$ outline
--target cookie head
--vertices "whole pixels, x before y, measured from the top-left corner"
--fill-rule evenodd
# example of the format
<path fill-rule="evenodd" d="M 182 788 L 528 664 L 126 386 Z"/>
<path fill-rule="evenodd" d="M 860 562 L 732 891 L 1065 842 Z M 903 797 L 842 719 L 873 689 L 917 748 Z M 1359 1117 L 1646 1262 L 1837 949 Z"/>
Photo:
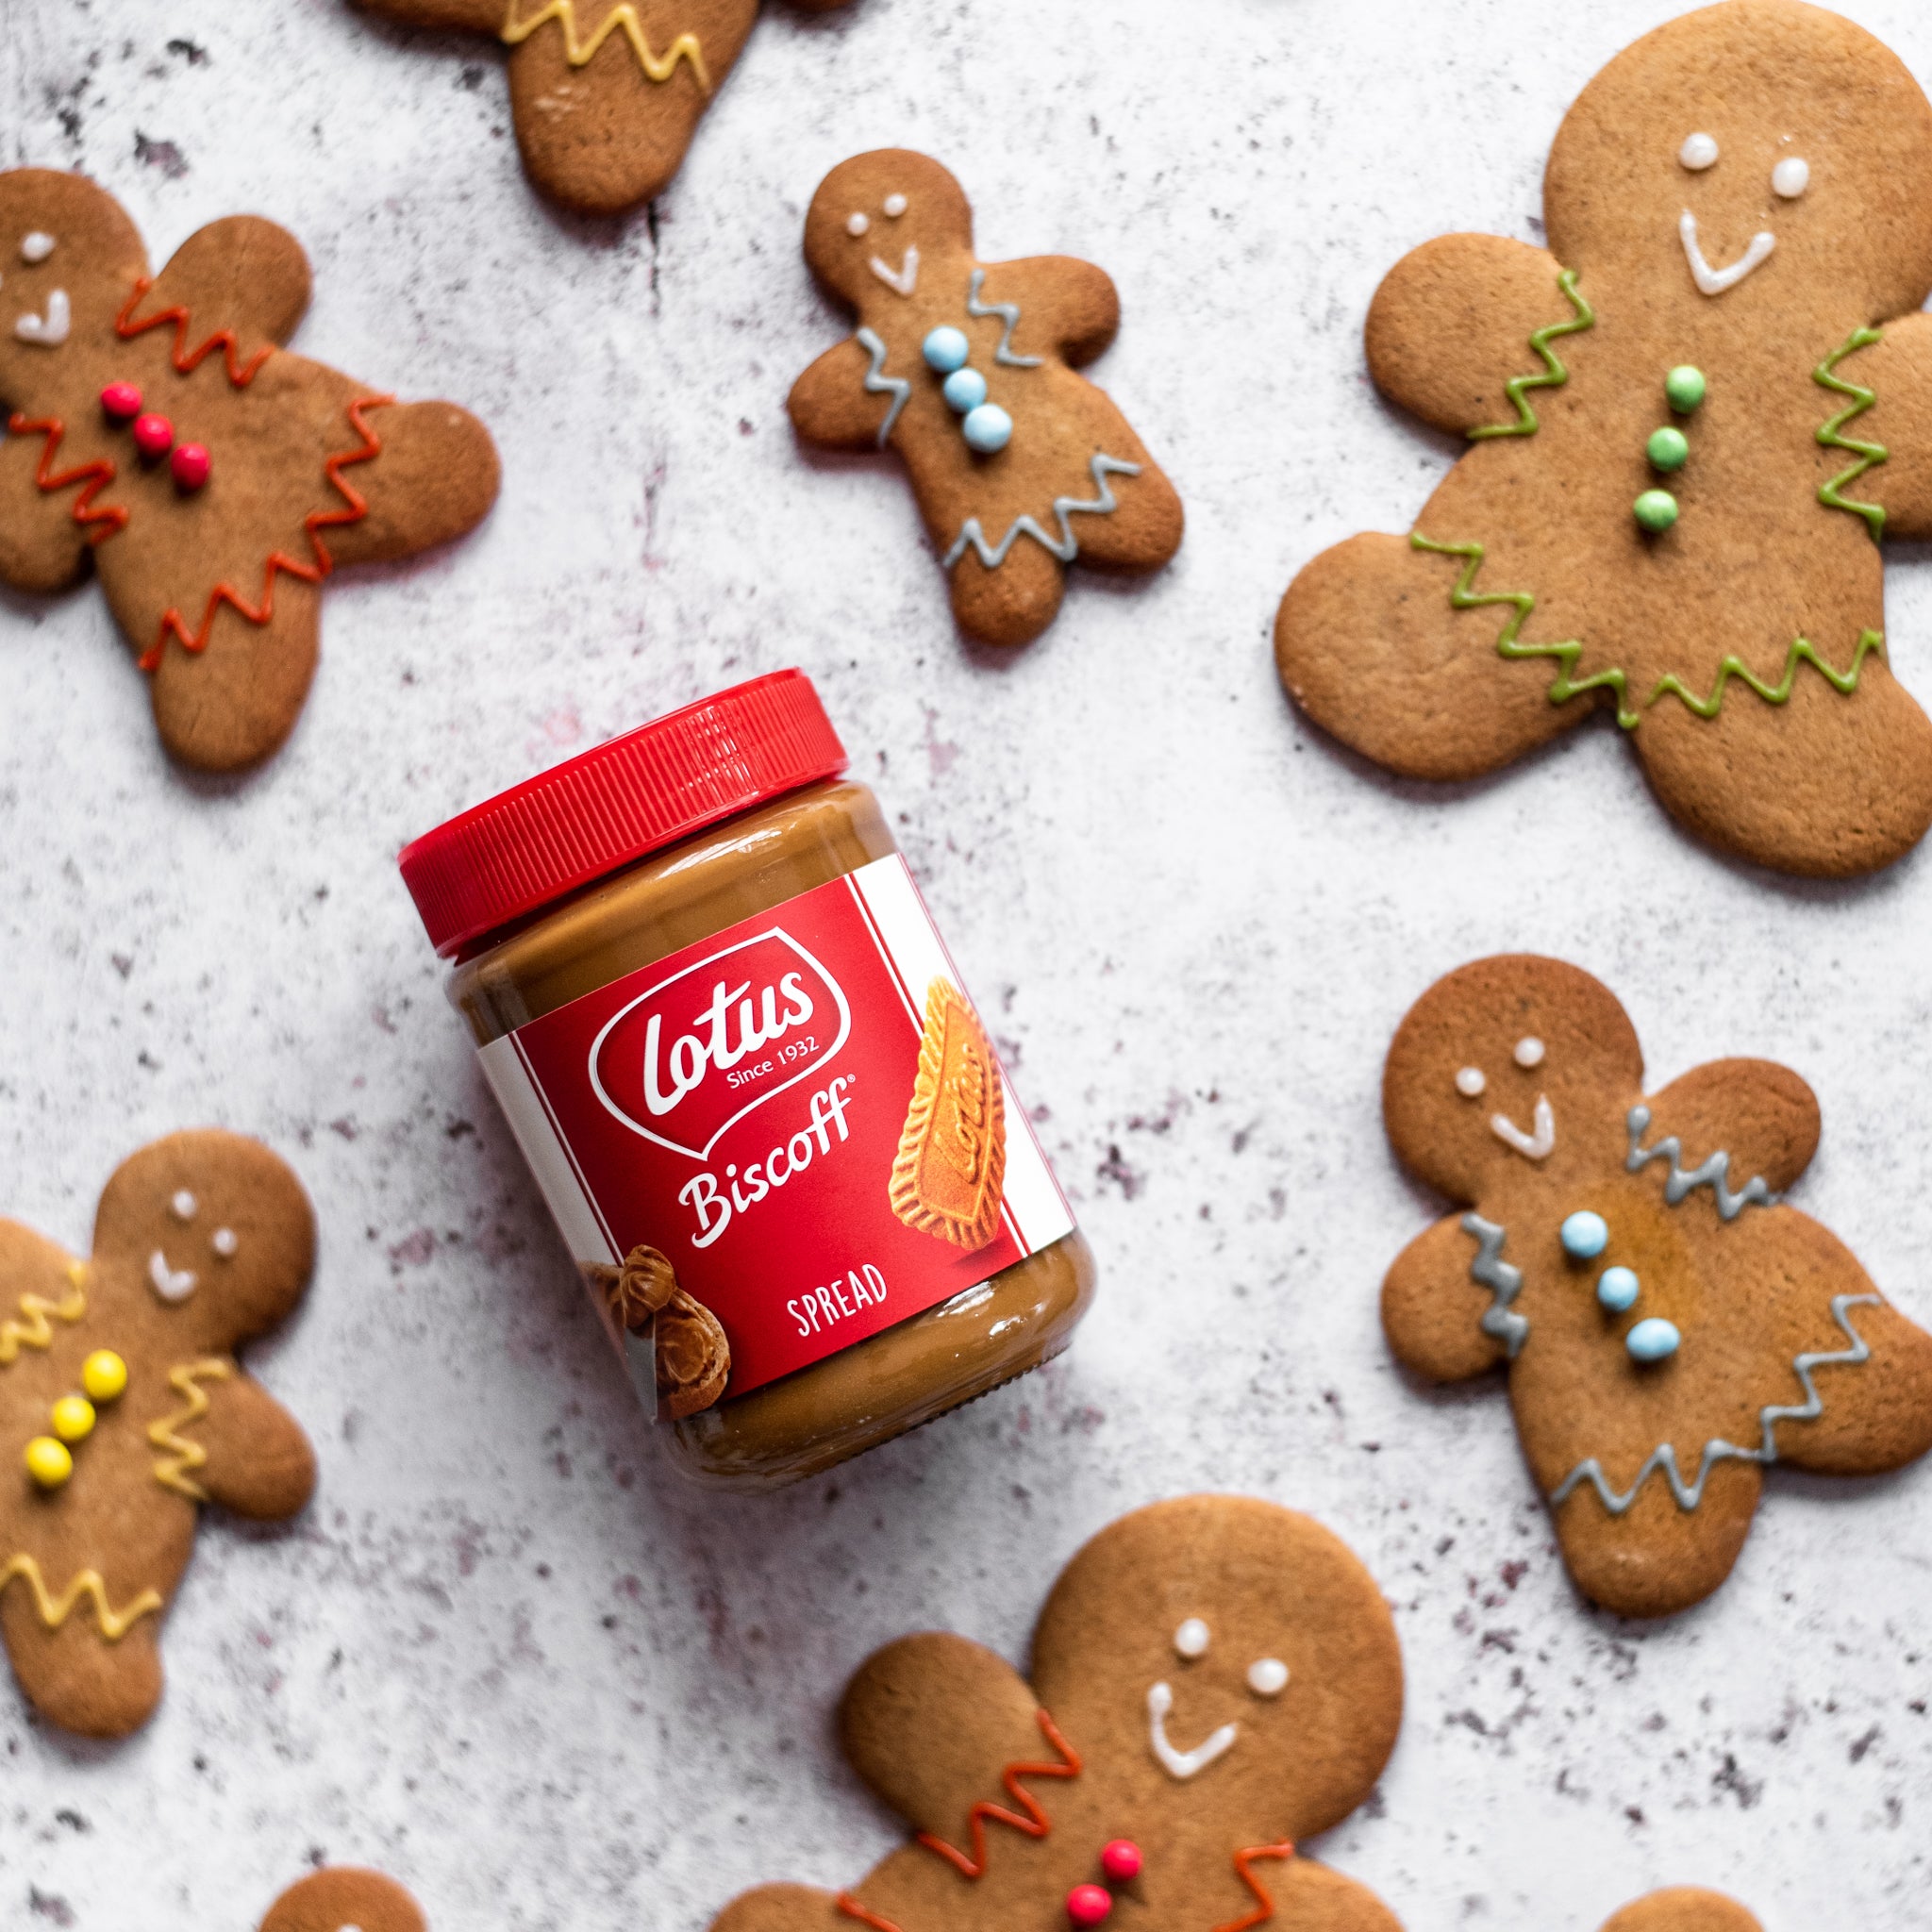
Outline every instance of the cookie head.
<path fill-rule="evenodd" d="M 0 173 L 0 400 L 23 410 L 66 398 L 62 382 L 69 341 L 108 330 L 144 267 L 144 253 L 135 228 L 112 198 L 82 175 L 25 167 Z"/>
<path fill-rule="evenodd" d="M 1624 1156 L 1624 1112 L 1641 1094 L 1642 1062 L 1635 1029 L 1615 996 L 1596 979 L 1567 963 L 1525 954 L 1477 960 L 1443 977 L 1406 1014 L 1389 1052 L 1383 1082 L 1384 1118 L 1391 1144 L 1408 1170 L 1455 1201 L 1475 1205 L 1530 1167 L 1550 1174 L 1590 1171 Z"/>
<path fill-rule="evenodd" d="M 178 1323 L 184 1341 L 203 1349 L 225 1350 L 282 1321 L 300 1299 L 312 1265 L 315 1237 L 312 1209 L 295 1175 L 275 1155 L 257 1141 L 218 1129 L 181 1132 L 148 1145 L 122 1164 L 105 1190 L 96 1220 L 95 1260 L 139 1275 L 142 1297 Z"/>
<path fill-rule="evenodd" d="M 1714 305 L 1729 324 L 1747 312 L 1760 325 L 1779 315 L 1835 327 L 1843 309 L 1863 322 L 1918 308 L 1932 283 L 1932 106 L 1899 59 L 1876 39 L 1844 19 L 1795 0 L 1730 0 L 1661 26 L 1623 52 L 1588 85 L 1558 130 L 1544 185 L 1550 248 L 1590 286 L 1607 274 L 1640 277 L 1677 312 Z"/>
<path fill-rule="evenodd" d="M 805 253 L 813 273 L 828 289 L 858 308 L 889 291 L 908 300 L 919 291 L 921 271 L 947 255 L 971 252 L 972 211 L 958 182 L 936 161 L 909 150 L 887 149 L 853 157 L 831 171 L 814 195 L 806 222 Z"/>
<path fill-rule="evenodd" d="M 1106 1528 L 1076 1555 L 1049 1597 L 1035 1637 L 1033 1682 L 1041 1703 L 1079 1751 L 1124 1792 L 1123 1823 L 1193 1816 L 1238 1847 L 1306 1836 L 1338 1823 L 1368 1796 L 1394 1743 L 1402 1704 L 1402 1667 L 1391 1618 L 1371 1576 L 1341 1542 L 1309 1519 L 1257 1499 L 1200 1495 L 1150 1506 Z"/>

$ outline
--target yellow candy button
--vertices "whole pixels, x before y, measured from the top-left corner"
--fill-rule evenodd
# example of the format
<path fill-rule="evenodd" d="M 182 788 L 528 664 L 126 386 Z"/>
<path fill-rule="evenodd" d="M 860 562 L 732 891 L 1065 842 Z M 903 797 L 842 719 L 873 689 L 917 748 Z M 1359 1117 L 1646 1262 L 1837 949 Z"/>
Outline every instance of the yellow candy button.
<path fill-rule="evenodd" d="M 36 1437 L 27 1444 L 25 1457 L 27 1470 L 34 1481 L 43 1489 L 54 1490 L 63 1485 L 72 1475 L 74 1464 L 67 1448 L 52 1437 Z"/>
<path fill-rule="evenodd" d="M 128 1374 L 125 1360 L 111 1350 L 99 1350 L 90 1355 L 82 1366 L 82 1383 L 88 1396 L 97 1403 L 112 1402 L 125 1391 Z"/>
<path fill-rule="evenodd" d="M 92 1404 L 83 1396 L 70 1395 L 58 1400 L 53 1407 L 51 1419 L 54 1435 L 63 1443 L 73 1444 L 83 1441 L 95 1427 L 96 1413 Z"/>

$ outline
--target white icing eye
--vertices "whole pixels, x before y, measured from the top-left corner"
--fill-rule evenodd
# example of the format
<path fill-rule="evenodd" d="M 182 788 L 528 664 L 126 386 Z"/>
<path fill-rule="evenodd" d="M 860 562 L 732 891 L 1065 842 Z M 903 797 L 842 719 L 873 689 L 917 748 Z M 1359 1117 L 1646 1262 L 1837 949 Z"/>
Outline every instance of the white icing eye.
<path fill-rule="evenodd" d="M 882 205 L 884 213 L 890 218 L 896 219 L 904 214 L 908 206 L 907 197 L 902 193 L 895 192 L 887 196 Z"/>
<path fill-rule="evenodd" d="M 46 259 L 52 253 L 56 245 L 54 237 L 42 231 L 32 231 L 22 240 L 20 251 L 23 260 L 30 264 L 37 264 Z"/>
<path fill-rule="evenodd" d="M 1809 182 L 1808 161 L 1794 156 L 1780 160 L 1774 168 L 1771 178 L 1774 191 L 1779 196 L 1789 201 L 1804 195 Z"/>
<path fill-rule="evenodd" d="M 1526 1036 L 1516 1043 L 1512 1055 L 1518 1066 L 1526 1069 L 1534 1068 L 1541 1063 L 1545 1056 L 1544 1043 L 1536 1036 Z"/>
<path fill-rule="evenodd" d="M 212 1238 L 211 1245 L 216 1255 L 224 1258 L 230 1258 L 236 1254 L 239 1245 L 238 1239 L 233 1230 L 225 1226 L 217 1229 Z"/>
<path fill-rule="evenodd" d="M 1289 1682 L 1291 1674 L 1288 1666 L 1278 1658 L 1262 1657 L 1256 1659 L 1250 1666 L 1246 1675 L 1249 1688 L 1257 1695 L 1271 1698 L 1279 1694 Z"/>
<path fill-rule="evenodd" d="M 192 1221 L 197 1210 L 196 1197 L 190 1191 L 184 1189 L 176 1192 L 172 1198 L 170 1208 L 174 1217 L 184 1224 Z"/>
<path fill-rule="evenodd" d="M 1684 142 L 1679 151 L 1678 158 L 1682 166 L 1689 171 L 1701 172 L 1709 169 L 1719 158 L 1719 147 L 1715 138 L 1705 132 L 1692 132 Z"/>
<path fill-rule="evenodd" d="M 1479 1097 L 1486 1089 L 1486 1079 L 1481 1070 L 1474 1066 L 1466 1066 L 1458 1071 L 1455 1077 L 1455 1084 L 1457 1091 L 1466 1098 Z"/>
<path fill-rule="evenodd" d="M 1174 1635 L 1174 1646 L 1178 1655 L 1185 1658 L 1198 1658 L 1208 1651 L 1210 1639 L 1208 1627 L 1200 1618 L 1189 1618 L 1180 1624 Z"/>
<path fill-rule="evenodd" d="M 846 225 L 848 234 L 857 237 L 864 236 L 871 225 L 868 216 L 862 212 L 854 212 L 848 219 Z"/>

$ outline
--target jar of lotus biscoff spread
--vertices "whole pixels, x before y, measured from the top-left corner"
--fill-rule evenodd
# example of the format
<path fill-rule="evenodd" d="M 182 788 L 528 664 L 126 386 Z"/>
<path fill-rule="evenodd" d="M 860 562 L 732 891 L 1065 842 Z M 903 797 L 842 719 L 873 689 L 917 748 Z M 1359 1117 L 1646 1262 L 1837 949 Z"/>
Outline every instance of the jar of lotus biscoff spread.
<path fill-rule="evenodd" d="M 1033 1368 L 1063 1348 L 1092 1295 L 1093 1262 L 871 791 L 841 776 L 848 759 L 808 677 L 793 670 L 752 680 L 647 724 L 482 804 L 406 847 L 399 865 L 438 953 L 456 961 L 449 996 L 472 1027 L 483 1067 L 609 1333 L 676 1463 L 697 1479 L 745 1491 L 775 1487 L 856 1455 Z"/>

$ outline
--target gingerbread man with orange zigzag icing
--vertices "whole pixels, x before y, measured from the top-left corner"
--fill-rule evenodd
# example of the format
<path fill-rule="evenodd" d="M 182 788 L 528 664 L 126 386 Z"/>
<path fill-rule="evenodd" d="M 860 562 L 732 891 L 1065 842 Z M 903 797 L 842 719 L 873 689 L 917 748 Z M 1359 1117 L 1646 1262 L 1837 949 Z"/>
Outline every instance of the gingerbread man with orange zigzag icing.
<path fill-rule="evenodd" d="M 1298 1932 L 1399 1932 L 1396 1920 L 1366 1888 L 1295 1853 L 1294 1840 L 1333 1825 L 1368 1798 L 1396 1740 L 1403 1674 L 1391 1618 L 1371 1576 L 1339 1540 L 1308 1519 L 1257 1499 L 1197 1495 L 1154 1505 L 1114 1523 L 1076 1554 L 1051 1592 L 1035 1631 L 1030 1681 L 993 1653 L 956 1635 L 920 1634 L 888 1645 L 858 1669 L 840 1709 L 842 1746 L 862 1779 L 913 1824 L 917 1836 L 844 1893 L 777 1884 L 741 1895 L 712 1924 L 718 1932 L 995 1932 L 1055 1925 L 1250 1927 L 1274 1921 Z"/>
<path fill-rule="evenodd" d="M 1110 397 L 1076 372 L 1108 346 L 1119 325 L 1119 298 L 1104 271 L 1073 258 L 1048 257 L 987 265 L 974 257 L 971 208 L 957 180 L 936 161 L 907 150 L 880 150 L 843 161 L 821 183 L 806 218 L 805 256 L 817 279 L 858 314 L 857 334 L 819 358 L 795 382 L 787 406 L 800 440 L 834 449 L 892 449 L 906 464 L 919 509 L 949 579 L 954 614 L 962 631 L 986 643 L 1015 646 L 1038 636 L 1058 613 L 1070 563 L 1137 575 L 1161 569 L 1180 546 L 1184 519 L 1179 498 Z"/>
<path fill-rule="evenodd" d="M 95 566 L 113 615 L 152 677 L 152 703 L 164 745 L 184 763 L 211 772 L 246 768 L 278 748 L 300 712 L 317 662 L 321 585 L 338 564 L 406 558 L 474 527 L 495 498 L 499 465 L 487 430 L 450 403 L 401 404 L 281 347 L 308 305 L 310 278 L 300 246 L 284 230 L 256 217 L 230 217 L 199 230 L 152 279 L 139 233 L 111 196 L 81 175 L 21 168 L 0 174 L 0 578 L 20 591 L 58 592 Z"/>
<path fill-rule="evenodd" d="M 1781 1198 L 1809 1164 L 1821 1135 L 1818 1102 L 1795 1073 L 1768 1061 L 1728 1058 L 1698 1067 L 1646 1098 L 1638 1036 L 1611 991 L 1575 966 L 1534 956 L 1497 956 L 1458 968 L 1427 991 L 1402 1020 L 1384 1067 L 1383 1106 L 1391 1144 L 1403 1165 L 1456 1206 L 1396 1257 L 1382 1287 L 1383 1327 L 1397 1357 L 1420 1375 L 1446 1384 L 1504 1369 L 1524 1453 L 1576 1587 L 1603 1607 L 1630 1617 L 1675 1614 L 1717 1590 L 1737 1561 L 1774 1462 L 1825 1474 L 1874 1474 L 1901 1467 L 1932 1449 L 1932 1337 L 1889 1304 L 1840 1241 Z"/>
<path fill-rule="evenodd" d="M 1619 719 L 1659 801 L 1686 826 L 1724 852 L 1796 874 L 1857 874 L 1896 860 L 1932 824 L 1932 722 L 1895 678 L 1885 643 L 1883 537 L 1932 538 L 1932 317 L 1919 311 L 1932 287 L 1932 106 L 1900 60 L 1861 27 L 1799 0 L 1729 0 L 1668 23 L 1620 54 L 1585 88 L 1558 128 L 1543 182 L 1548 248 L 1472 233 L 1427 242 L 1396 265 L 1374 296 L 1366 327 L 1369 369 L 1385 396 L 1470 442 L 1407 535 L 1358 534 L 1312 560 L 1286 592 L 1274 630 L 1281 681 L 1311 719 L 1355 750 L 1410 778 L 1463 780 L 1499 770 L 1600 711 Z"/>
<path fill-rule="evenodd" d="M 525 168 L 539 186 L 564 205 L 588 213 L 614 213 L 659 194 L 678 170 L 700 120 L 741 52 L 755 23 L 759 0 L 357 0 L 366 9 L 415 25 L 466 29 L 497 38 L 507 48 L 512 120 Z M 849 0 L 792 0 L 803 10 L 821 13 L 844 6 Z"/>
<path fill-rule="evenodd" d="M 283 1322 L 302 1296 L 312 1264 L 315 1228 L 308 1198 L 285 1163 L 257 1141 L 214 1129 L 176 1133 L 135 1153 L 110 1178 L 97 1211 L 92 1257 L 82 1262 L 20 1224 L 0 1220 L 0 1627 L 20 1687 L 43 1716 L 70 1730 L 106 1739 L 125 1735 L 146 1722 L 161 1693 L 158 1623 L 192 1552 L 200 1504 L 210 1501 L 258 1521 L 287 1519 L 306 1506 L 315 1479 L 313 1454 L 297 1423 L 236 1364 L 235 1347 Z"/>

